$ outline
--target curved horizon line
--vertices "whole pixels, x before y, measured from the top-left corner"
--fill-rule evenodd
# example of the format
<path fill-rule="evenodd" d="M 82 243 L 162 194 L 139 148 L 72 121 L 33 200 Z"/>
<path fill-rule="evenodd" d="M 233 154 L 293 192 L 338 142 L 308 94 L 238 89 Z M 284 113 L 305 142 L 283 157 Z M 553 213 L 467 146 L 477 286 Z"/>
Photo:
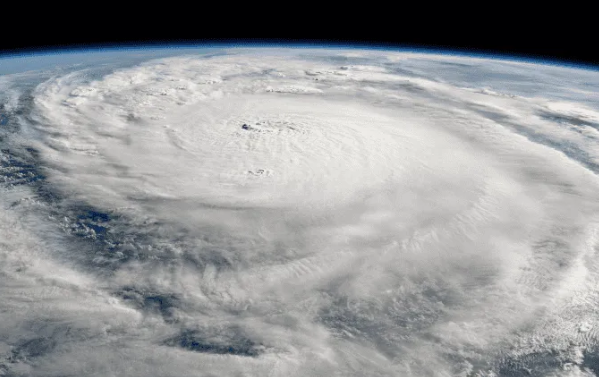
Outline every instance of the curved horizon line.
<path fill-rule="evenodd" d="M 87 44 L 75 43 L 42 47 L 21 48 L 10 50 L 0 51 L 0 60 L 41 56 L 83 53 L 97 53 L 115 51 L 153 50 L 176 49 L 219 48 L 283 48 L 348 49 L 402 52 L 477 58 L 523 63 L 530 63 L 595 71 L 599 71 L 599 64 L 569 61 L 555 57 L 540 56 L 535 54 L 494 52 L 491 50 L 466 47 L 440 47 L 430 44 L 391 43 L 387 42 L 342 42 L 333 39 L 329 40 L 304 41 L 291 39 L 287 40 L 238 40 L 224 39 L 207 42 L 193 39 L 181 39 L 179 40 L 160 40 L 137 42 L 121 42 L 91 43 Z"/>

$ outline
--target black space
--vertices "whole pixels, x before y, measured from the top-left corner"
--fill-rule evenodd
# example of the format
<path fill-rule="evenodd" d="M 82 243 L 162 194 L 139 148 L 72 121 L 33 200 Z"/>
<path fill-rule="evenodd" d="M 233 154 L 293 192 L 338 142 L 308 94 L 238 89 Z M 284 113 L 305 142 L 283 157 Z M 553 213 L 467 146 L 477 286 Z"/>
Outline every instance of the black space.
<path fill-rule="evenodd" d="M 42 6 L 12 2 L 0 20 L 3 30 L 0 40 L 0 55 L 48 50 L 129 45 L 198 44 L 324 44 L 448 50 L 464 53 L 495 54 L 537 59 L 547 59 L 576 64 L 599 65 L 599 51 L 596 47 L 596 22 L 585 17 L 594 17 L 595 11 L 565 3 L 557 7 L 525 7 L 523 3 L 516 6 L 502 3 L 469 4 L 399 3 L 377 4 L 372 2 L 355 4 L 347 2 L 338 4 L 326 3 L 244 3 L 216 2 L 204 3 L 197 9 L 181 3 L 162 4 L 158 7 L 130 5 L 120 2 L 117 7 L 106 4 L 74 8 L 53 3 Z"/>

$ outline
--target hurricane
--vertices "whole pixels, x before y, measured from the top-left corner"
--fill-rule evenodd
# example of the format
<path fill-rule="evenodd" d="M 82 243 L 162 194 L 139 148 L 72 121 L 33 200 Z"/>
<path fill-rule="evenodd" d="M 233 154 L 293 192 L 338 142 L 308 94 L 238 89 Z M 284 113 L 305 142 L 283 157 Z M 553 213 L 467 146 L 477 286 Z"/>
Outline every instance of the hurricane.
<path fill-rule="evenodd" d="M 599 91 L 598 70 L 535 61 L 437 52 L 344 48 L 227 47 L 190 49 L 125 50 L 60 55 L 60 62 L 40 68 L 18 68 L 22 58 L 0 58 L 0 376 L 454 376 L 595 376 L 599 371 Z"/>

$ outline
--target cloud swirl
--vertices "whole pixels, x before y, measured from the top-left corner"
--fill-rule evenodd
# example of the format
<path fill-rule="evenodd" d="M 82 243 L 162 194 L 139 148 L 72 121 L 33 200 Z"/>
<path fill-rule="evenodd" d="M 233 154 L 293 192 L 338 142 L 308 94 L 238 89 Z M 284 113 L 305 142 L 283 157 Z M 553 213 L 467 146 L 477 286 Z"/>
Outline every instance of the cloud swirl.
<path fill-rule="evenodd" d="M 599 206 L 599 75 L 593 71 L 518 62 L 428 54 L 346 50 L 232 49 L 209 55 L 182 53 L 120 67 L 89 66 L 5 75 L 0 83 L 1 166 L 0 269 L 0 376 L 90 376 L 498 376 L 519 375 L 592 376 L 599 371 L 597 330 Z"/>

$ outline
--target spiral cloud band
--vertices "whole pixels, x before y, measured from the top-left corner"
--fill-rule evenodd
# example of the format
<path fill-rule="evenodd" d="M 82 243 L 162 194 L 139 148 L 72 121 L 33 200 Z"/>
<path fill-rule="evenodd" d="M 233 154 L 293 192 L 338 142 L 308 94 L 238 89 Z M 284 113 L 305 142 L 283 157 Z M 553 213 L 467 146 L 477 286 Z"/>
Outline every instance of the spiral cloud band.
<path fill-rule="evenodd" d="M 4 75 L 0 81 L 1 166 L 0 267 L 0 375 L 25 376 L 593 376 L 599 372 L 599 307 L 599 75 L 596 71 L 480 58 L 370 50 L 232 49 L 209 54 L 185 51 L 158 58 L 140 58 L 128 64 L 99 63 Z"/>

